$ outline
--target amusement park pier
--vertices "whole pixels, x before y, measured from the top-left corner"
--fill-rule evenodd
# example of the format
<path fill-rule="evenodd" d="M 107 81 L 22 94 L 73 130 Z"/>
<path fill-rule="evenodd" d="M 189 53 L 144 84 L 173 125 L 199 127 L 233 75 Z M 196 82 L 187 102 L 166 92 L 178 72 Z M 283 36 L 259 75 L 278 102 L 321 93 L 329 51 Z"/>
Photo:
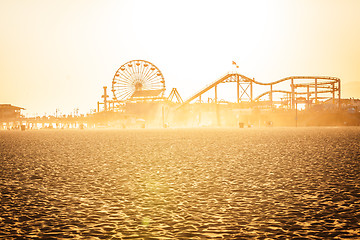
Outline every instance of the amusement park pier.
<path fill-rule="evenodd" d="M 23 108 L 5 104 L 0 105 L 0 128 L 4 129 L 19 128 L 27 129 L 50 128 L 82 128 L 105 127 L 135 128 L 154 127 L 250 127 L 277 126 L 317 126 L 360 125 L 360 99 L 341 99 L 341 79 L 331 76 L 291 76 L 272 82 L 261 82 L 235 71 L 227 73 L 197 91 L 184 101 L 176 87 L 166 96 L 165 78 L 159 68 L 149 61 L 141 60 L 133 60 L 123 64 L 115 73 L 111 83 L 110 95 L 107 86 L 103 87 L 102 101 L 98 101 L 96 111 L 89 115 L 54 117 L 43 117 L 25 118 L 20 113 Z"/>

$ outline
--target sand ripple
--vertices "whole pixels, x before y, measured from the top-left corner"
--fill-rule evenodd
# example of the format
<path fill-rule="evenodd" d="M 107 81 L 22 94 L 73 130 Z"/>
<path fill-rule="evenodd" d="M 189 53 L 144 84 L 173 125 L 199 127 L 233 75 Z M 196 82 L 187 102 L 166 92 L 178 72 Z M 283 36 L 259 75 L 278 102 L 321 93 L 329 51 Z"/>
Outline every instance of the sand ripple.
<path fill-rule="evenodd" d="M 57 131 L 0 132 L 0 184 L 1 194 L 0 237 L 9 239 L 26 238 L 58 239 L 63 238 L 133 239 L 194 239 L 223 238 L 228 239 L 251 238 L 355 238 L 360 236 L 360 128 L 291 128 L 277 129 L 266 129 L 130 130 Z"/>

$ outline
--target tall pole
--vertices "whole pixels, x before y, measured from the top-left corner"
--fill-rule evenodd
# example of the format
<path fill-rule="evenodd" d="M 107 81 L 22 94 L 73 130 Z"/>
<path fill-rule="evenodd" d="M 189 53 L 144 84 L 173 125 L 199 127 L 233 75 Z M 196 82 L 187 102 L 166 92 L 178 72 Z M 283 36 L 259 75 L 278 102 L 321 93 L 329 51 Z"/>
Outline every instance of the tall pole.
<path fill-rule="evenodd" d="M 319 103 L 318 102 L 317 93 L 317 80 L 315 77 L 315 104 Z"/>
<path fill-rule="evenodd" d="M 273 86 L 271 83 L 270 88 L 270 99 L 271 109 L 273 106 Z"/>
<path fill-rule="evenodd" d="M 240 88 L 239 84 L 240 86 L 239 80 L 239 76 L 237 75 L 236 74 L 237 78 L 237 103 L 241 102 L 240 101 L 239 97 L 240 99 L 240 93 L 239 86 Z"/>
<path fill-rule="evenodd" d="M 109 96 L 107 94 L 107 87 L 105 86 L 103 87 L 104 91 L 104 95 L 102 97 L 104 100 L 104 111 L 107 111 L 107 99 Z"/>
<path fill-rule="evenodd" d="M 294 84 L 294 80 L 295 79 L 291 78 L 291 109 L 294 109 L 295 107 L 295 93 Z"/>
<path fill-rule="evenodd" d="M 251 80 L 250 85 L 250 100 L 252 103 L 253 99 L 253 83 Z"/>
<path fill-rule="evenodd" d="M 215 104 L 217 104 L 217 85 L 215 85 L 214 89 L 215 87 Z"/>
<path fill-rule="evenodd" d="M 200 127 L 201 123 L 201 110 L 202 104 L 201 103 L 202 99 L 201 101 L 201 94 L 199 97 L 199 104 L 200 102 L 199 107 L 199 119 L 198 124 Z"/>
<path fill-rule="evenodd" d="M 307 85 L 307 109 L 311 108 L 310 107 L 310 87 L 311 86 Z"/>
<path fill-rule="evenodd" d="M 338 81 L 338 109 L 341 110 L 341 91 L 340 82 L 340 78 Z"/>
<path fill-rule="evenodd" d="M 215 85 L 215 108 L 217 120 L 217 125 L 220 126 L 220 118 L 218 106 L 217 101 L 217 85 Z"/>

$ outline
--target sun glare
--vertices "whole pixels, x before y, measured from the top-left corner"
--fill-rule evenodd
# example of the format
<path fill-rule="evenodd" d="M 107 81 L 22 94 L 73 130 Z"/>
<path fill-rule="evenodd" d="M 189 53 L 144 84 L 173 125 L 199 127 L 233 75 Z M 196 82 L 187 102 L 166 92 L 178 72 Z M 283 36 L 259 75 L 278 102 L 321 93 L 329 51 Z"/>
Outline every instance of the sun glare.
<path fill-rule="evenodd" d="M 0 238 L 9 239 L 314 239 L 359 239 L 360 180 L 360 98 L 360 47 L 360 0 L 354 0 L 117 0 L 32 0 L 0 0 L 0 187 L 1 191 Z"/>

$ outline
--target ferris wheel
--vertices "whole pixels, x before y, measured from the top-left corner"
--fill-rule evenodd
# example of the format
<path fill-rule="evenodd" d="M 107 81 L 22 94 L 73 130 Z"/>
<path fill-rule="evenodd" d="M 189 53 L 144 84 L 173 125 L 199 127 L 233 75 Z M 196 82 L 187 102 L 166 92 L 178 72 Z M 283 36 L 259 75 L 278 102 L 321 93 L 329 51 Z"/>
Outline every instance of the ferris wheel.
<path fill-rule="evenodd" d="M 164 96 L 165 88 L 165 81 L 163 75 L 159 69 L 155 65 L 150 62 L 143 60 L 132 60 L 122 65 L 117 71 L 114 76 L 112 83 L 112 91 L 114 96 L 114 100 L 119 101 L 125 101 L 130 99 L 147 98 L 160 98 Z"/>

